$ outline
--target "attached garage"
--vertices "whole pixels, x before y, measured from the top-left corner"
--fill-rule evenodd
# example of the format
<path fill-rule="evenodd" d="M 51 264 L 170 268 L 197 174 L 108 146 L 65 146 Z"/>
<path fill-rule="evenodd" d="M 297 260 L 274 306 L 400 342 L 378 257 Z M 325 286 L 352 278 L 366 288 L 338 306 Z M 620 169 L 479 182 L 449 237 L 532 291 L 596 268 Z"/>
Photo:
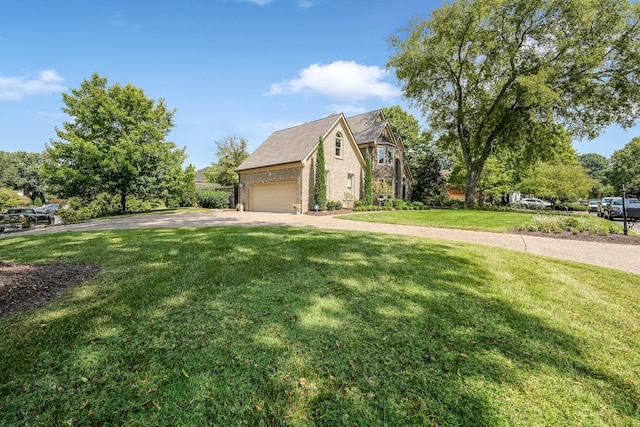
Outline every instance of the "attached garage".
<path fill-rule="evenodd" d="M 263 212 L 286 212 L 290 213 L 294 212 L 292 205 L 298 202 L 298 186 L 295 180 L 290 182 L 280 182 L 261 184 L 252 184 L 250 187 L 250 197 L 249 210 Z"/>

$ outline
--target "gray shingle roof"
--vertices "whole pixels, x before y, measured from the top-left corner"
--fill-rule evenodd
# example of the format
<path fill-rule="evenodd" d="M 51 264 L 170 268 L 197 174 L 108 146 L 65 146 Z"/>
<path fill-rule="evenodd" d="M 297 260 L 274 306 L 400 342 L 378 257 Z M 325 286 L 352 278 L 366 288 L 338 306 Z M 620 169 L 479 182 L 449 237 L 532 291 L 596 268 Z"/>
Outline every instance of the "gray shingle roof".
<path fill-rule="evenodd" d="M 333 126 L 341 116 L 341 114 L 334 114 L 325 118 L 290 128 L 274 132 L 235 170 L 239 171 L 302 161 L 308 156 L 318 143 L 319 137 L 324 136 Z"/>
<path fill-rule="evenodd" d="M 376 110 L 347 118 L 347 121 L 357 143 L 360 144 L 372 142 L 378 138 L 388 122 L 387 120 L 375 121 L 381 110 Z"/>

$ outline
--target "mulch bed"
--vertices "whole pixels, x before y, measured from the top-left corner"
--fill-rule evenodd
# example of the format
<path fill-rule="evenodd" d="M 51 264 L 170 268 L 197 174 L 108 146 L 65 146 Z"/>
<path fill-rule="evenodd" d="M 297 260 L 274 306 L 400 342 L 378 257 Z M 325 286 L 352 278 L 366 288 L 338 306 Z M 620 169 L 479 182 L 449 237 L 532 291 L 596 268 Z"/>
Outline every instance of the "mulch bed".
<path fill-rule="evenodd" d="M 60 262 L 48 265 L 24 264 L 17 264 L 0 261 L 0 318 L 33 308 L 43 306 L 58 296 L 66 289 L 77 285 L 93 277 L 101 271 L 102 267 L 95 265 L 74 265 Z"/>
<path fill-rule="evenodd" d="M 575 234 L 570 232 L 555 233 L 537 232 L 510 230 L 510 233 L 531 236 L 535 236 L 559 239 L 583 241 L 605 243 L 623 244 L 630 245 L 640 245 L 640 237 L 621 234 L 612 234 L 604 235 L 600 234 L 584 233 Z"/>

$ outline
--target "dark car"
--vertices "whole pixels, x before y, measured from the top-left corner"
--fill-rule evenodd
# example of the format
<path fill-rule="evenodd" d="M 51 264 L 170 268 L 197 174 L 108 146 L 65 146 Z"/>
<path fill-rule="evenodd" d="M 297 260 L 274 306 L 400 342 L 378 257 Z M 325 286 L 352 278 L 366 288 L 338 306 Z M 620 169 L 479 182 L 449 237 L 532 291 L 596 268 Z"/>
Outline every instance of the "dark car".
<path fill-rule="evenodd" d="M 613 220 L 617 218 L 624 218 L 622 199 L 620 196 L 615 198 L 611 198 L 604 207 L 603 217 L 606 219 Z M 625 199 L 626 218 L 633 220 L 640 220 L 640 199 Z"/>
<path fill-rule="evenodd" d="M 24 228 L 33 228 L 39 224 L 45 223 L 52 224 L 52 218 L 48 211 L 40 208 L 10 208 L 5 214 L 0 217 L 0 231 L 7 229 L 19 227 Z"/>

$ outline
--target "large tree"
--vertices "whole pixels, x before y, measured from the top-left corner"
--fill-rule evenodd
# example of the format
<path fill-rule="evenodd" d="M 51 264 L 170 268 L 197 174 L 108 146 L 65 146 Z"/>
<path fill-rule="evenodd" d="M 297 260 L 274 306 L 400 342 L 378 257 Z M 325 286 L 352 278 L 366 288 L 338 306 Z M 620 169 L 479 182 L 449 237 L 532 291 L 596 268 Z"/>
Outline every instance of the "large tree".
<path fill-rule="evenodd" d="M 418 19 L 410 23 L 405 37 L 391 37 L 391 45 L 396 51 L 387 64 L 395 69 L 405 96 L 427 116 L 430 128 L 446 145 L 459 147 L 467 170 L 465 193 L 466 203 L 473 203 L 478 183 L 486 161 L 495 149 L 509 147 L 517 150 L 532 143 L 539 144 L 555 132 L 559 123 L 577 137 L 595 137 L 607 124 L 616 123 L 629 128 L 633 123 L 640 104 L 640 85 L 637 78 L 640 71 L 639 23 L 640 4 L 627 0 L 455 0 L 434 11 L 428 20 Z"/>
<path fill-rule="evenodd" d="M 226 186 L 235 185 L 238 181 L 238 175 L 235 170 L 249 155 L 247 148 L 248 141 L 244 138 L 231 136 L 228 136 L 223 139 L 215 142 L 217 149 L 216 156 L 219 161 L 212 163 L 211 167 L 204 171 L 204 178 L 209 182 L 216 183 Z"/>
<path fill-rule="evenodd" d="M 126 212 L 126 202 L 128 195 L 149 199 L 166 194 L 168 181 L 181 172 L 181 166 L 186 157 L 183 149 L 178 149 L 174 143 L 165 140 L 173 125 L 173 111 L 168 110 L 163 99 L 156 101 L 147 97 L 142 90 L 130 84 L 107 86 L 107 79 L 95 74 L 88 80 L 83 81 L 79 89 L 73 89 L 68 93 L 63 94 L 63 111 L 74 119 L 63 123 L 63 129 L 55 128 L 59 140 L 51 140 L 46 149 L 46 160 L 43 166 L 44 177 L 56 193 L 63 197 L 77 196 L 90 201 L 103 192 L 120 197 L 121 212 Z"/>
<path fill-rule="evenodd" d="M 530 172 L 530 174 L 523 179 L 520 185 L 521 191 L 525 194 L 531 194 L 542 198 L 549 199 L 552 203 L 561 202 L 588 197 L 589 191 L 593 188 L 595 179 L 589 178 L 585 170 L 578 162 L 569 164 L 563 163 L 542 163 Z"/>
<path fill-rule="evenodd" d="M 615 151 L 611 157 L 611 167 L 607 174 L 610 183 L 615 190 L 616 194 L 621 194 L 622 184 L 628 189 L 632 185 L 636 185 L 636 181 L 640 180 L 640 137 L 635 137 L 621 149 Z"/>

